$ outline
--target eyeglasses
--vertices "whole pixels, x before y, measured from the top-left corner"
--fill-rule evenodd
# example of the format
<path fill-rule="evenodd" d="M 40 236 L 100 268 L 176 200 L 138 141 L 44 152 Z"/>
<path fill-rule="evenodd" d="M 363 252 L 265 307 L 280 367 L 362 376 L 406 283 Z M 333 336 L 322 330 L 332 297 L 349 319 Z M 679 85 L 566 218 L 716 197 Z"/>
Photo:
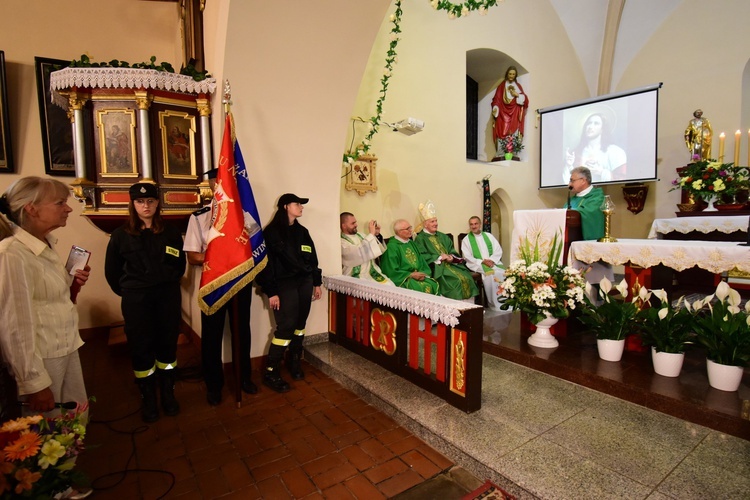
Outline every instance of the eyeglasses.
<path fill-rule="evenodd" d="M 584 180 L 584 178 L 570 178 L 570 183 L 572 183 L 580 180 Z"/>
<path fill-rule="evenodd" d="M 405 227 L 403 228 L 397 229 L 398 232 L 406 230 L 411 230 L 412 228 L 412 226 L 407 226 L 409 227 Z"/>

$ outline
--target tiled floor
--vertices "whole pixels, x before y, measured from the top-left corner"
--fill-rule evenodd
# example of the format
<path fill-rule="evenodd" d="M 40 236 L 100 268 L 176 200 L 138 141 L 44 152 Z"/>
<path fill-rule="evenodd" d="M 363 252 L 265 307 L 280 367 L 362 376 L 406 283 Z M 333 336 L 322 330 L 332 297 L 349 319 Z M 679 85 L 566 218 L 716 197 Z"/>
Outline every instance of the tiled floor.
<path fill-rule="evenodd" d="M 323 343 L 307 346 L 307 360 L 372 404 L 477 477 L 490 479 L 519 498 L 570 499 L 750 499 L 750 441 L 656 411 L 529 368 L 529 357 L 534 356 L 539 364 L 559 352 L 535 353 L 526 347 L 526 335 L 519 334 L 518 318 L 485 322 L 485 337 L 494 337 L 493 342 L 516 346 L 518 353 L 526 353 L 526 361 L 512 362 L 486 353 L 483 358 L 482 409 L 468 415 L 385 370 L 334 344 Z M 637 360 L 603 367 L 590 357 L 587 349 L 578 352 L 578 377 L 591 370 L 602 379 L 601 386 L 620 391 L 624 382 L 635 375 Z M 687 378 L 678 378 L 677 387 L 691 387 L 699 375 L 689 371 Z M 565 343 L 577 337 L 572 332 Z"/>
<path fill-rule="evenodd" d="M 164 417 L 150 426 L 140 422 L 138 391 L 132 382 L 126 345 L 107 346 L 106 338 L 94 337 L 80 351 L 88 392 L 98 400 L 92 404 L 92 419 L 86 439 L 87 450 L 79 457 L 79 466 L 94 482 L 94 498 L 143 499 L 170 498 L 191 499 L 208 498 L 269 499 L 300 498 L 389 498 L 453 468 L 453 462 L 377 410 L 318 370 L 306 364 L 306 380 L 292 383 L 292 390 L 282 396 L 262 386 L 258 395 L 244 395 L 240 409 L 225 387 L 223 404 L 214 408 L 206 404 L 204 387 L 195 368 L 199 362 L 198 350 L 190 343 L 180 346 L 178 358 L 184 378 L 177 383 L 176 392 L 183 411 L 176 417 Z"/>

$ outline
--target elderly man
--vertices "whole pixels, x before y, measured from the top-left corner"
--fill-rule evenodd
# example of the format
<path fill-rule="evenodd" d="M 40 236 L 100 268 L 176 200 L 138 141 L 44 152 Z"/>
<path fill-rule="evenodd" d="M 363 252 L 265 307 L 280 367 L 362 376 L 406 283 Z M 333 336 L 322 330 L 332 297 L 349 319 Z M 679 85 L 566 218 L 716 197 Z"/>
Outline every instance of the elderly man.
<path fill-rule="evenodd" d="M 481 218 L 474 216 L 469 219 L 470 233 L 464 238 L 460 249 L 466 262 L 466 266 L 472 271 L 482 274 L 485 292 L 490 310 L 500 310 L 498 301 L 497 290 L 499 283 L 504 280 L 504 271 L 501 260 L 503 252 L 500 244 L 491 233 L 483 232 L 481 228 Z"/>
<path fill-rule="evenodd" d="M 568 187 L 575 196 L 570 199 L 568 208 L 578 211 L 581 215 L 582 231 L 584 240 L 597 240 L 604 236 L 604 215 L 600 207 L 604 201 L 605 197 L 602 189 L 591 185 L 591 171 L 586 167 L 580 166 L 573 169 L 570 176 Z"/>
<path fill-rule="evenodd" d="M 381 270 L 374 260 L 385 252 L 387 246 L 379 240 L 380 226 L 373 220 L 368 221 L 368 234 L 364 236 L 357 232 L 358 226 L 355 216 L 349 212 L 342 212 L 340 216 L 342 267 L 342 273 L 345 275 L 389 285 L 394 284 Z"/>
<path fill-rule="evenodd" d="M 438 231 L 438 221 L 434 204 L 429 200 L 418 207 L 423 220 L 424 228 L 416 237 L 415 244 L 424 260 L 432 267 L 432 277 L 440 286 L 440 295 L 453 299 L 471 301 L 479 292 L 470 272 L 465 266 L 455 249 L 451 238 Z"/>
<path fill-rule="evenodd" d="M 400 219 L 395 222 L 393 227 L 394 235 L 388 242 L 387 249 L 381 260 L 382 269 L 385 273 L 397 286 L 436 295 L 439 288 L 437 282 L 430 278 L 430 269 L 420 255 L 419 251 L 412 240 L 412 227 L 406 220 Z"/>

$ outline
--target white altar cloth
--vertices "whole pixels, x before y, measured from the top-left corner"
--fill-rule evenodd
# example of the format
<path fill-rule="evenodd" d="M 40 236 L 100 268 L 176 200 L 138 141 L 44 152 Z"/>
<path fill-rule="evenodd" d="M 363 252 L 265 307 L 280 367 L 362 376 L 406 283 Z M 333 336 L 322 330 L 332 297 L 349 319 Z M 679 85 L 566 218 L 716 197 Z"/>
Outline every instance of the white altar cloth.
<path fill-rule="evenodd" d="M 655 219 L 648 235 L 649 239 L 659 238 L 663 235 L 672 232 L 678 232 L 684 234 L 692 232 L 700 232 L 705 234 L 716 231 L 728 234 L 738 231 L 747 231 L 748 227 L 748 216 L 741 216 L 713 217 L 709 216 L 703 217 L 683 217 L 660 219 Z"/>
<path fill-rule="evenodd" d="M 661 264 L 677 271 L 682 271 L 695 266 L 718 275 L 735 269 L 750 273 L 750 247 L 742 246 L 735 242 L 724 242 L 642 239 L 621 239 L 614 243 L 603 243 L 591 241 L 581 241 L 573 242 L 570 247 L 569 261 L 577 260 L 586 263 L 596 262 L 600 260 L 614 265 L 633 264 L 646 268 Z"/>

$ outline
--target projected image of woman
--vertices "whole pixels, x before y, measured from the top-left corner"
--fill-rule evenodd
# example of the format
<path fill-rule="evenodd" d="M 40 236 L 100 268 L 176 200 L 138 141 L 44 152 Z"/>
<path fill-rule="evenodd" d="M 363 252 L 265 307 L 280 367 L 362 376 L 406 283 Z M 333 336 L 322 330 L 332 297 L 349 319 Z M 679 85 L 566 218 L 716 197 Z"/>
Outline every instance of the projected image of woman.
<path fill-rule="evenodd" d="M 588 116 L 584 123 L 579 143 L 574 149 L 566 148 L 565 157 L 565 166 L 562 177 L 564 181 L 568 182 L 572 168 L 580 166 L 585 166 L 591 171 L 592 183 L 626 179 L 627 159 L 625 151 L 610 140 L 613 126 L 612 119 L 605 117 L 606 113 L 594 113 Z"/>

